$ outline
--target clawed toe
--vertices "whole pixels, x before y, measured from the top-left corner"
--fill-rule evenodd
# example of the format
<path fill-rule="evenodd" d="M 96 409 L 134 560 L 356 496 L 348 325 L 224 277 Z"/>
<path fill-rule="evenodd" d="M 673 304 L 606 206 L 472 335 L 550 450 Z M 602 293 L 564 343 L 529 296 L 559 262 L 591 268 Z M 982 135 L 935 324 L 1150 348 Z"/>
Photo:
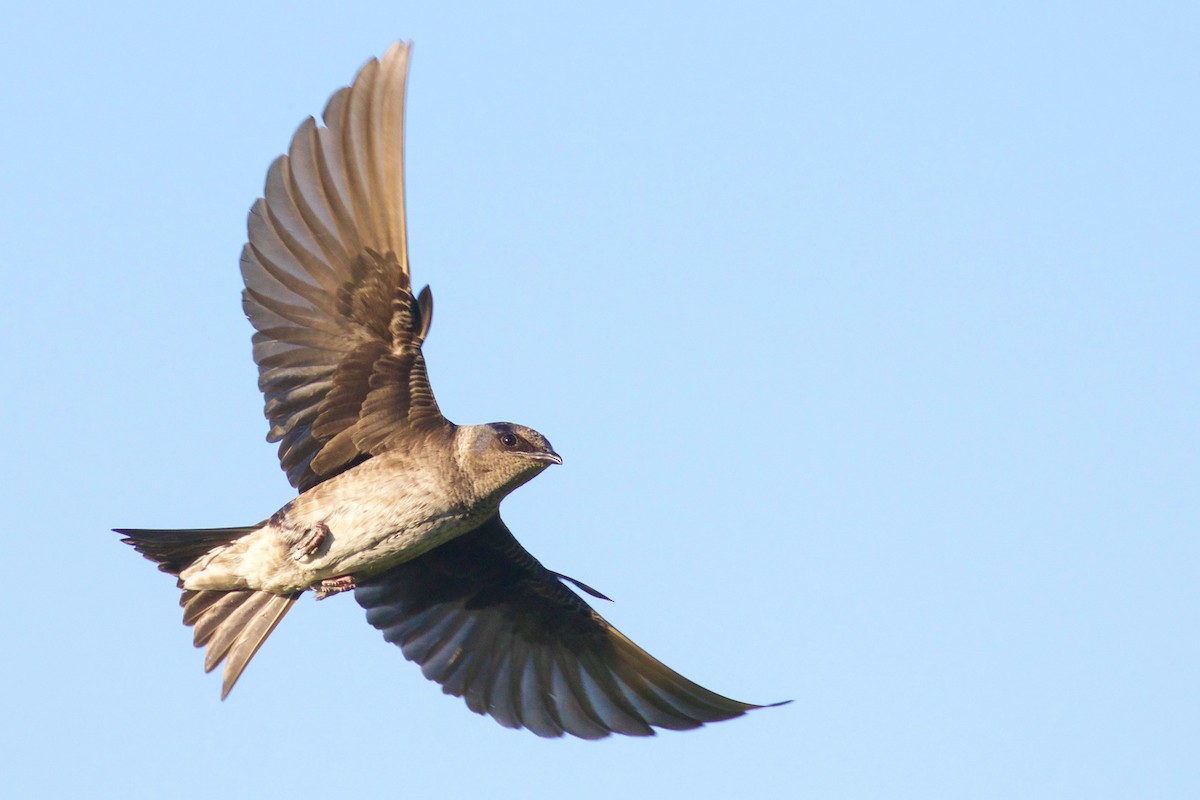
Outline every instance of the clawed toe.
<path fill-rule="evenodd" d="M 319 523 L 306 530 L 299 541 L 289 553 L 294 560 L 302 560 L 310 556 L 320 548 L 330 533 L 329 527 L 324 523 Z"/>
<path fill-rule="evenodd" d="M 322 600 L 330 596 L 356 588 L 356 582 L 354 577 L 348 575 L 335 578 L 325 579 L 319 582 L 315 587 L 315 595 L 317 600 Z"/>

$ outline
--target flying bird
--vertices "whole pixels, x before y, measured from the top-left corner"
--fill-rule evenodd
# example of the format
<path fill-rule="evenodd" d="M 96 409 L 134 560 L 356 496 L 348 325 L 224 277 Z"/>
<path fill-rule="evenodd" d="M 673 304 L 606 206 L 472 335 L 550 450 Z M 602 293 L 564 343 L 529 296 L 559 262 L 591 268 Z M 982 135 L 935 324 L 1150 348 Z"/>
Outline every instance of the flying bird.
<path fill-rule="evenodd" d="M 375 626 L 446 693 L 462 697 L 473 711 L 542 736 L 652 735 L 655 728 L 690 729 L 762 707 L 718 695 L 672 671 L 612 627 L 563 581 L 602 599 L 600 592 L 545 567 L 518 543 L 500 517 L 499 504 L 510 492 L 562 460 L 542 434 L 512 422 L 457 426 L 442 416 L 429 383 L 421 345 L 430 331 L 433 306 L 430 288 L 412 292 L 405 220 L 403 143 L 405 92 L 411 45 L 398 42 L 331 97 L 319 123 L 310 117 L 295 132 L 288 152 L 270 165 L 263 197 L 253 203 L 241 263 L 244 311 L 255 329 L 253 348 L 272 442 L 279 442 L 279 462 L 298 495 L 259 525 L 203 530 L 118 529 L 126 542 L 178 579 L 184 623 L 193 628 L 195 646 L 204 647 L 206 672 L 224 662 L 222 698 L 227 696 L 250 660 L 303 593 L 313 591 L 318 599 L 351 590 Z"/>

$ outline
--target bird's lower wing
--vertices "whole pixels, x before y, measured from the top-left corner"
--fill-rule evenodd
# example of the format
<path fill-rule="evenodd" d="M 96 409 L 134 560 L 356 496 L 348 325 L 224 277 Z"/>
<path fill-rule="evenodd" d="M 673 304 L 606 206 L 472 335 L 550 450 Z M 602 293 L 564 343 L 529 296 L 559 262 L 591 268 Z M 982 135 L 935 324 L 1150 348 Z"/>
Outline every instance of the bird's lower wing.
<path fill-rule="evenodd" d="M 707 690 L 665 666 L 616 630 L 517 543 L 497 514 L 475 530 L 359 585 L 355 598 L 367 611 L 368 620 L 447 693 L 462 697 L 474 712 L 490 715 L 507 728 L 526 728 L 541 736 L 554 737 L 568 734 L 593 740 L 610 734 L 653 735 L 653 728 L 686 729 L 738 716 L 759 706 L 733 700 Z"/>

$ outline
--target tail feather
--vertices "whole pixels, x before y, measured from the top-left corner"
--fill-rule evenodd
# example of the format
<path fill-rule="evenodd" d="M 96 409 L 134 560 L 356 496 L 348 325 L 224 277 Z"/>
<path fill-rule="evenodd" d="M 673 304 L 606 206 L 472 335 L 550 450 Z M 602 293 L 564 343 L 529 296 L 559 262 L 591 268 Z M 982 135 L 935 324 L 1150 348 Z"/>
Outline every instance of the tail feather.
<path fill-rule="evenodd" d="M 225 699 L 252 658 L 301 594 L 280 595 L 252 590 L 186 590 L 179 581 L 184 624 L 193 628 L 195 647 L 206 647 L 205 671 L 210 672 L 224 660 L 222 699 Z M 116 529 L 126 537 L 123 541 L 131 545 L 147 558 L 158 563 L 160 570 L 176 576 L 214 549 L 228 544 L 255 530 L 260 526 L 198 530 L 170 530 Z"/>
<path fill-rule="evenodd" d="M 189 591 L 185 590 L 181 596 L 180 603 L 184 610 L 183 623 L 189 627 L 194 626 L 198 619 L 218 601 L 228 593 L 223 591 Z"/>
<path fill-rule="evenodd" d="M 237 590 L 226 592 L 210 590 L 195 591 L 185 590 L 181 599 L 184 610 L 185 623 L 194 625 L 194 642 L 197 647 L 207 647 L 205 658 L 205 671 L 210 672 L 225 660 L 221 698 L 225 699 L 254 655 L 298 599 L 301 594 L 277 595 L 268 592 L 249 590 Z"/>
<path fill-rule="evenodd" d="M 230 543 L 258 529 L 261 525 L 257 526 L 188 530 L 119 529 L 114 530 L 126 537 L 121 541 L 131 545 L 148 559 L 157 562 L 160 570 L 177 576 L 185 569 L 216 548 Z"/>

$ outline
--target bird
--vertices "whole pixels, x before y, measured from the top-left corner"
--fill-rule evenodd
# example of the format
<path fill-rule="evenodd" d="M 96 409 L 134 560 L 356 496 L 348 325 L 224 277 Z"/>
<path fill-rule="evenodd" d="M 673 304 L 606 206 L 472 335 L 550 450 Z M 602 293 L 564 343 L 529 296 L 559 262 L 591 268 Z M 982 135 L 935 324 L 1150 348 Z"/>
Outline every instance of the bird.
<path fill-rule="evenodd" d="M 648 736 L 657 729 L 686 730 L 763 708 L 714 693 L 668 668 L 613 627 L 577 593 L 609 599 L 588 585 L 545 567 L 518 542 L 499 515 L 499 504 L 508 494 L 562 459 L 542 433 L 510 422 L 458 426 L 442 416 L 429 383 L 422 345 L 430 330 L 434 302 L 429 286 L 414 294 L 410 277 L 404 197 L 404 116 L 411 43 L 397 42 L 361 68 L 349 85 L 332 94 L 318 122 L 309 116 L 268 170 L 263 194 L 250 209 L 241 260 L 243 310 L 255 330 L 251 340 L 270 433 L 295 497 L 257 525 L 200 530 L 114 529 L 131 546 L 177 580 L 183 614 L 208 673 L 224 662 L 221 697 L 224 701 L 254 655 L 304 592 L 323 598 L 351 591 L 374 627 L 448 694 L 463 698 L 470 710 L 543 737 Z"/>

